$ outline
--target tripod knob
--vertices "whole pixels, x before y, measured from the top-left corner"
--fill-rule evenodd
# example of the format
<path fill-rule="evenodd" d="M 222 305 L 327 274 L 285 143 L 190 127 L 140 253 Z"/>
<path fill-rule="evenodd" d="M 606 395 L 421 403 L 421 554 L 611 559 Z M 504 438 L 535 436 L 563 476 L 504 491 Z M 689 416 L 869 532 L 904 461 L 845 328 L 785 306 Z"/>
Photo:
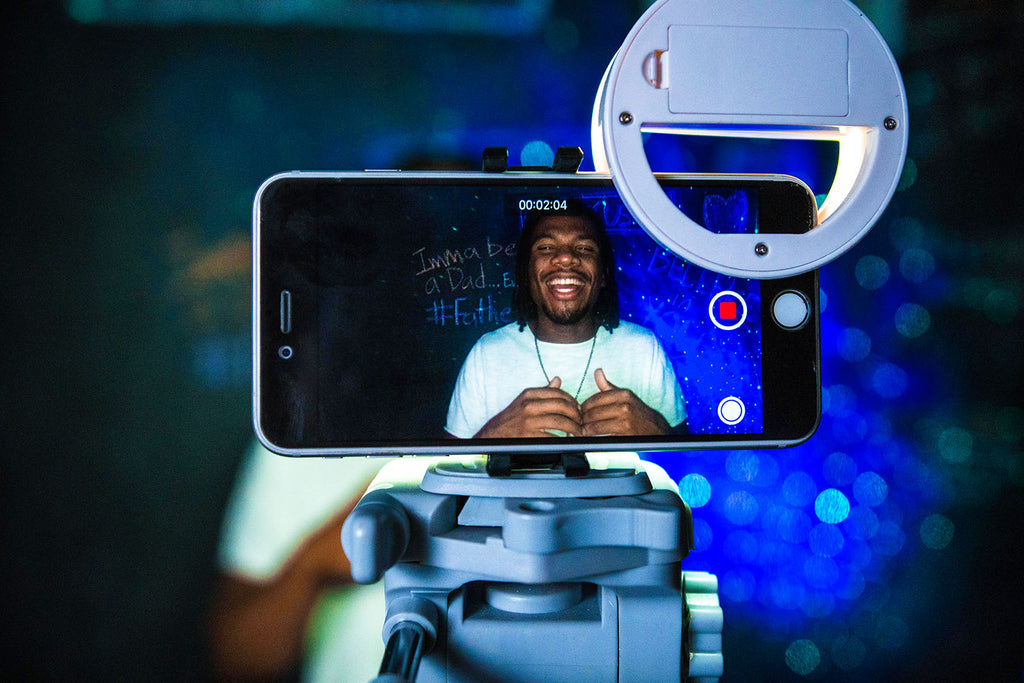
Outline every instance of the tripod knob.
<path fill-rule="evenodd" d="M 352 578 L 355 582 L 365 584 L 378 582 L 387 570 L 400 560 L 407 548 L 410 536 L 410 525 L 406 511 L 395 499 L 385 493 L 376 491 L 367 494 L 354 509 L 342 527 L 341 540 L 344 551 L 350 562 Z"/>

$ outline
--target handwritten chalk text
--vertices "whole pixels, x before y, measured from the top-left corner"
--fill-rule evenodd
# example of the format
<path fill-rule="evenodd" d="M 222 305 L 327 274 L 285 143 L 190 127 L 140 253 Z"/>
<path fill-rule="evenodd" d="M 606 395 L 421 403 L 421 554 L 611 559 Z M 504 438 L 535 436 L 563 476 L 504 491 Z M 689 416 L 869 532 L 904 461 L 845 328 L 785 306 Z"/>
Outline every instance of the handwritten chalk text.
<path fill-rule="evenodd" d="M 427 321 L 432 324 L 439 326 L 464 326 L 503 325 L 512 321 L 512 314 L 511 307 L 495 301 L 493 295 L 479 296 L 474 300 L 468 297 L 439 298 L 431 301 L 429 306 L 425 309 Z"/>

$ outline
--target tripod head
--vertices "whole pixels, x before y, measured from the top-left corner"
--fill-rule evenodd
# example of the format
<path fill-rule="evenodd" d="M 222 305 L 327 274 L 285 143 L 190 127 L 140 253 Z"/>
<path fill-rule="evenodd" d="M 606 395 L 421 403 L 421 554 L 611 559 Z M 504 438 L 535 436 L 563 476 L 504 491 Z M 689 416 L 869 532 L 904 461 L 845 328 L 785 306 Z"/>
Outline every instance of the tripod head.
<path fill-rule="evenodd" d="M 415 680 L 653 680 L 720 675 L 722 614 L 717 599 L 717 582 L 709 575 L 690 575 L 688 594 L 678 568 L 693 546 L 691 513 L 664 471 L 630 453 L 586 457 L 589 473 L 566 473 L 564 458 L 545 466 L 534 457 L 512 459 L 508 473 L 488 474 L 488 458 L 400 460 L 387 464 L 344 525 L 342 540 L 357 581 L 372 582 L 383 576 L 389 605 L 384 636 L 390 643 L 381 674 L 395 675 L 408 666 L 412 650 L 423 648 L 423 664 Z M 529 662 L 509 655 L 529 651 Z"/>

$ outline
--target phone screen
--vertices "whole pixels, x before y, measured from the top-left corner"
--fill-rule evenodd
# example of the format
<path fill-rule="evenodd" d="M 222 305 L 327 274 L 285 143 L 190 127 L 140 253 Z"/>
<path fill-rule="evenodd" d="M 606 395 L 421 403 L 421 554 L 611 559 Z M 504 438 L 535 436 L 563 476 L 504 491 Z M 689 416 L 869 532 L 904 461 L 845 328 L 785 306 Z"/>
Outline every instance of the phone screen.
<path fill-rule="evenodd" d="M 258 434 L 275 451 L 297 454 L 492 452 L 506 449 L 573 450 L 687 448 L 747 444 L 788 445 L 810 437 L 818 417 L 816 276 L 762 282 L 725 276 L 695 267 L 658 245 L 629 215 L 608 178 L 403 174 L 388 175 L 286 176 L 268 181 L 258 197 L 255 213 L 256 246 L 255 413 Z M 713 232 L 802 232 L 813 225 L 813 200 L 801 184 L 780 180 L 680 177 L 663 179 L 665 192 L 684 212 Z M 526 390 L 546 388 L 557 377 L 560 400 L 596 416 L 597 394 L 625 389 L 654 413 L 641 427 L 574 417 L 520 433 L 485 429 Z M 549 277 L 529 254 L 548 249 L 544 240 L 563 239 L 553 224 L 585 225 L 585 248 L 595 250 L 596 275 L 568 265 Z M 588 282 L 599 320 L 596 333 L 570 342 L 534 335 L 536 317 L 581 315 L 571 306 Z M 806 319 L 793 326 L 778 325 L 772 303 L 782 292 L 799 295 L 807 306 Z M 564 263 L 580 259 L 570 245 Z"/>

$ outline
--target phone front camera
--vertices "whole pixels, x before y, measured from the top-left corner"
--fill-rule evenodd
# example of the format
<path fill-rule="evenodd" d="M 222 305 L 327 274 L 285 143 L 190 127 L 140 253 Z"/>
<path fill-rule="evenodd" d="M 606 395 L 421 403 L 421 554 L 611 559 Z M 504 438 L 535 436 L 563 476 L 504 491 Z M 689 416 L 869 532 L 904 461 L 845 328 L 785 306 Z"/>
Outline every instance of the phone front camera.
<path fill-rule="evenodd" d="M 285 360 L 290 359 L 293 355 L 293 348 L 287 345 L 283 345 L 278 349 L 278 353 L 279 357 Z"/>

